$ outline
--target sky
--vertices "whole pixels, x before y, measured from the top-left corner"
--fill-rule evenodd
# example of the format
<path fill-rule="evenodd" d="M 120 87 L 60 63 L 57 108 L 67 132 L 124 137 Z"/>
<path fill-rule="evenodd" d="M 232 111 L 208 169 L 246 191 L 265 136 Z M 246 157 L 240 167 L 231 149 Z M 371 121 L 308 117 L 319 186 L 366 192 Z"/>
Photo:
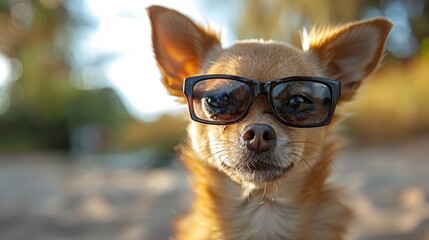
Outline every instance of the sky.
<path fill-rule="evenodd" d="M 85 0 L 84 7 L 97 23 L 95 29 L 87 37 L 81 46 L 84 52 L 115 53 L 117 56 L 105 66 L 104 71 L 109 81 L 108 85 L 115 89 L 132 115 L 143 120 L 153 120 L 164 113 L 182 111 L 186 107 L 175 102 L 175 98 L 168 95 L 161 83 L 161 78 L 152 51 L 151 34 L 149 21 L 145 8 L 153 4 L 162 5 L 179 11 L 201 24 L 207 24 L 216 29 L 222 30 L 223 42 L 227 45 L 232 43 L 236 37 L 226 31 L 226 25 L 231 25 L 232 18 L 216 14 L 218 10 L 206 7 L 207 1 L 189 0 L 185 1 L 163 0 L 123 0 L 119 1 L 113 0 Z"/>

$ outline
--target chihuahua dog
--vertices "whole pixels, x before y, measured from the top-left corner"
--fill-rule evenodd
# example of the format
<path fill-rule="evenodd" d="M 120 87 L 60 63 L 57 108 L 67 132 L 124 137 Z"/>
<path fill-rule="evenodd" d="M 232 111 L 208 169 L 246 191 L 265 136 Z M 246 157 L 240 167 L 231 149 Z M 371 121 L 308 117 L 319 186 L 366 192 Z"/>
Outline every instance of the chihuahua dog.
<path fill-rule="evenodd" d="M 334 111 L 337 105 L 351 100 L 362 81 L 376 68 L 383 54 L 385 42 L 392 25 L 387 19 L 376 18 L 324 29 L 313 29 L 309 35 L 308 44 L 304 51 L 282 42 L 255 40 L 240 41 L 227 48 L 221 46 L 218 34 L 197 24 L 177 11 L 159 6 L 152 6 L 147 9 L 151 21 L 153 46 L 164 84 L 169 93 L 188 105 L 191 118 L 188 128 L 188 140 L 180 148 L 182 162 L 193 175 L 193 190 L 196 196 L 189 213 L 175 221 L 176 239 L 190 240 L 195 239 L 318 239 L 326 240 L 343 239 L 347 236 L 347 227 L 353 216 L 352 211 L 343 201 L 341 191 L 327 182 L 333 158 L 341 142 L 335 135 L 334 126 L 343 118 Z"/>

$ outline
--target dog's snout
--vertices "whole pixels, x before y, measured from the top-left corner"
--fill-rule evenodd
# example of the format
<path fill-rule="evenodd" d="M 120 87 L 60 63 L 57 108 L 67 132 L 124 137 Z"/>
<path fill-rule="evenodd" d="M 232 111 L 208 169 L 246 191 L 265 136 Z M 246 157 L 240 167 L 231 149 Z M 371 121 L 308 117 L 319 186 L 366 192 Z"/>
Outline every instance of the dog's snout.
<path fill-rule="evenodd" d="M 246 127 L 243 131 L 241 135 L 241 139 L 248 149 L 255 152 L 260 153 L 269 150 L 275 142 L 277 137 L 275 132 L 273 128 L 266 124 L 251 124 Z"/>

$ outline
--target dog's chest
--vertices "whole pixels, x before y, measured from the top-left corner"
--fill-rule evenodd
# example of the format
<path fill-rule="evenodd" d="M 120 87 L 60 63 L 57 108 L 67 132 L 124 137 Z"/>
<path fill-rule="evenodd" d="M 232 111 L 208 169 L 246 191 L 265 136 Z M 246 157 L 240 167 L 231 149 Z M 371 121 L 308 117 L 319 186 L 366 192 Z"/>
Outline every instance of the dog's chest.
<path fill-rule="evenodd" d="M 243 224 L 237 224 L 238 227 L 240 225 L 244 228 L 241 234 L 242 235 L 235 239 L 294 239 L 295 231 L 298 227 L 299 217 L 298 211 L 294 208 L 288 207 L 271 200 L 265 200 L 255 199 L 249 201 L 244 206 L 237 219 Z"/>

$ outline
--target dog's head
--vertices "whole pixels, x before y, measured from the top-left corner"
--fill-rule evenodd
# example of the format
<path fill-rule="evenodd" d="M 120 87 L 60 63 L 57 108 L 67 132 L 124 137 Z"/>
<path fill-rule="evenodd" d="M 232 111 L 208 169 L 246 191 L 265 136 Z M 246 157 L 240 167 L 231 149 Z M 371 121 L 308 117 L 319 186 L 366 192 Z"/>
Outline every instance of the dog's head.
<path fill-rule="evenodd" d="M 192 148 L 199 158 L 223 172 L 239 183 L 248 183 L 259 185 L 287 176 L 290 171 L 296 174 L 306 174 L 321 157 L 321 153 L 331 128 L 328 124 L 332 118 L 336 121 L 333 113 L 336 103 L 350 100 L 363 79 L 376 68 L 382 56 L 385 41 L 392 25 L 389 21 L 379 18 L 362 21 L 320 31 L 311 31 L 309 41 L 308 50 L 304 51 L 284 43 L 268 41 L 240 41 L 228 48 L 222 48 L 217 33 L 200 26 L 176 11 L 153 5 L 148 10 L 152 26 L 153 47 L 163 78 L 163 82 L 169 93 L 177 97 L 183 102 L 187 101 L 193 118 L 188 129 Z"/>

